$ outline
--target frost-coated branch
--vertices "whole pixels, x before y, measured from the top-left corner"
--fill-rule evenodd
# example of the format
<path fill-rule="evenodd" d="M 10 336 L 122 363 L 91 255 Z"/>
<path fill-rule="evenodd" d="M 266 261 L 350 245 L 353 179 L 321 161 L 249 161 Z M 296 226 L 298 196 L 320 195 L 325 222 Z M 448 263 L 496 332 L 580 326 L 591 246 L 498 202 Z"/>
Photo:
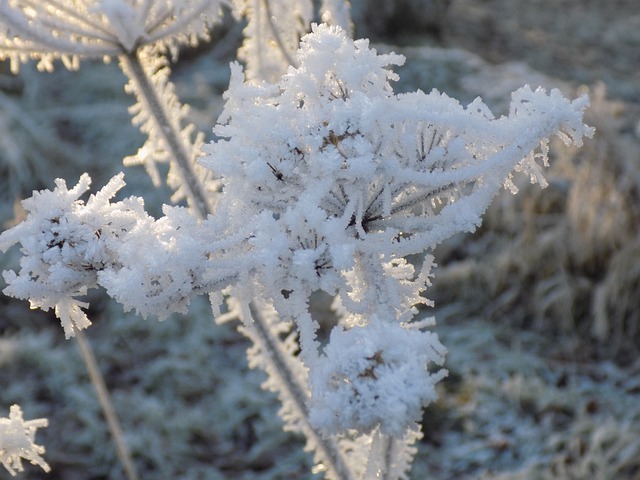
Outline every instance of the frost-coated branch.
<path fill-rule="evenodd" d="M 268 310 L 256 308 L 254 303 L 247 309 L 251 316 L 252 322 L 242 327 L 240 331 L 253 341 L 253 346 L 248 352 L 250 368 L 261 367 L 269 376 L 263 387 L 277 393 L 282 404 L 280 415 L 285 423 L 285 429 L 305 434 L 308 449 L 315 451 L 315 462 L 321 467 L 317 470 L 324 472 L 328 480 L 356 480 L 343 451 L 341 451 L 337 438 L 322 436 L 309 422 L 309 396 L 307 372 L 303 365 L 292 356 L 297 348 L 294 337 L 287 331 L 290 327 L 274 318 L 268 319 Z M 284 343 L 277 336 L 287 334 L 287 339 Z"/>
<path fill-rule="evenodd" d="M 183 207 L 164 207 L 164 217 L 156 221 L 145 212 L 143 199 L 134 196 L 115 203 L 111 200 L 124 185 L 123 174 L 116 176 L 101 190 L 84 202 L 79 198 L 89 189 L 90 179 L 85 173 L 71 191 L 63 180 L 56 180 L 56 190 L 37 192 L 23 203 L 27 215 L 25 220 L 15 227 L 0 234 L 0 250 L 5 251 L 16 243 L 21 244 L 20 273 L 10 271 L 2 272 L 8 285 L 4 293 L 15 297 L 29 300 L 32 308 L 53 309 L 62 323 L 67 338 L 91 324 L 83 310 L 89 305 L 79 299 L 91 289 L 101 286 L 127 309 L 134 309 L 143 316 L 154 315 L 163 318 L 174 312 L 185 312 L 193 296 L 225 288 L 238 279 L 238 268 L 244 268 L 242 264 L 234 265 L 219 256 L 220 251 L 234 256 L 238 249 L 219 236 L 216 226 L 200 222 Z"/>

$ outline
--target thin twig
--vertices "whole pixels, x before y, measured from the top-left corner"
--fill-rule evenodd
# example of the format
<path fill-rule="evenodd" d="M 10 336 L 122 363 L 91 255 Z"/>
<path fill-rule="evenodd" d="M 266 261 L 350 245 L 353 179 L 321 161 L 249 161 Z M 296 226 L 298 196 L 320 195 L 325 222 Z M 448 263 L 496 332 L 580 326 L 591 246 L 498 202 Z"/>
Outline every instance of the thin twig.
<path fill-rule="evenodd" d="M 115 444 L 117 455 L 123 467 L 128 480 L 139 480 L 130 452 L 124 438 L 124 435 L 117 415 L 103 377 L 99 369 L 92 349 L 83 331 L 76 329 L 75 334 L 76 341 L 85 364 L 91 381 L 96 391 L 98 399 L 106 419 L 108 427 Z"/>

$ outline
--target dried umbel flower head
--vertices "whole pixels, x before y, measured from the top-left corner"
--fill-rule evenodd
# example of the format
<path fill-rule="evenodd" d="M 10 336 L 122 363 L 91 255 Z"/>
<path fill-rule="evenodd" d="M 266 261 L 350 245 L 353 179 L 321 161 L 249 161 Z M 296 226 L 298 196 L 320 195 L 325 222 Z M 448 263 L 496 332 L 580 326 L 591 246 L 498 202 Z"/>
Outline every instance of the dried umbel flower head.
<path fill-rule="evenodd" d="M 146 45 L 155 45 L 174 52 L 179 44 L 195 44 L 201 39 L 208 39 L 208 27 L 219 19 L 223 0 L 0 0 L 0 59 L 10 59 L 12 71 L 17 71 L 19 64 L 32 59 L 38 60 L 38 69 L 49 71 L 53 70 L 53 61 L 59 59 L 69 68 L 77 68 L 80 58 L 108 58 L 134 52 L 139 47 Z"/>

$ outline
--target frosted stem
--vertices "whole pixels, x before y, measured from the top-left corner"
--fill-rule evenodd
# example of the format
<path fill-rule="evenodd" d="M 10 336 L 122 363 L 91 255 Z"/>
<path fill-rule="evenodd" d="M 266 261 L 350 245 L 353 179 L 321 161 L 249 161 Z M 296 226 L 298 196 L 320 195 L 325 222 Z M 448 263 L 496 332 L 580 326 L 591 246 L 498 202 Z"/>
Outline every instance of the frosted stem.
<path fill-rule="evenodd" d="M 285 390 L 284 394 L 292 401 L 291 407 L 295 408 L 297 418 L 301 423 L 301 429 L 311 444 L 315 446 L 316 453 L 321 459 L 328 475 L 339 480 L 352 480 L 353 476 L 336 441 L 331 438 L 324 437 L 312 427 L 309 421 L 309 411 L 307 406 L 308 390 L 305 385 L 301 385 L 298 378 L 289 366 L 287 358 L 288 354 L 282 347 L 282 341 L 272 333 L 267 320 L 253 302 L 249 307 L 253 321 L 251 331 L 258 337 L 250 336 L 254 342 L 258 341 L 260 347 L 266 351 L 265 358 L 271 365 L 264 368 L 267 374 L 277 376 L 277 387 Z"/>
<path fill-rule="evenodd" d="M 382 462 L 382 474 L 381 478 L 385 480 L 397 480 L 397 476 L 394 473 L 391 467 L 394 460 L 394 444 L 399 441 L 389 436 L 381 434 L 381 438 L 383 447 L 383 451 L 384 455 Z M 404 447 L 404 441 L 403 444 Z"/>
<path fill-rule="evenodd" d="M 188 152 L 189 148 L 183 144 L 180 133 L 174 123 L 170 121 L 170 115 L 167 105 L 163 102 L 153 83 L 146 72 L 141 62 L 138 53 L 123 54 L 121 58 L 126 70 L 132 77 L 128 79 L 135 84 L 136 93 L 141 96 L 149 110 L 150 115 L 156 123 L 157 129 L 169 150 L 170 155 L 181 177 L 187 192 L 188 199 L 200 218 L 205 218 L 211 211 L 202 182 L 200 182 L 194 170 L 192 161 Z"/>
<path fill-rule="evenodd" d="M 75 337 L 82 357 L 87 368 L 90 379 L 96 391 L 98 399 L 104 414 L 107 421 L 108 427 L 115 444 L 117 455 L 123 467 L 128 480 L 139 480 L 130 452 L 125 441 L 123 432 L 116 412 L 111 399 L 103 377 L 99 369 L 92 349 L 83 331 L 75 328 Z"/>
<path fill-rule="evenodd" d="M 377 428 L 372 434 L 366 470 L 363 476 L 363 480 L 396 480 L 399 478 L 397 470 L 393 468 L 394 459 L 396 453 L 395 448 L 398 441 L 390 436 L 382 433 Z M 403 448 L 405 442 L 402 442 L 401 448 Z"/>
<path fill-rule="evenodd" d="M 279 30 L 274 23 L 275 18 L 272 14 L 269 2 L 269 0 L 262 0 L 267 18 L 267 20 L 275 41 L 279 49 L 283 55 L 285 59 L 288 64 L 293 66 L 297 66 L 297 62 L 295 58 L 291 55 L 285 46 L 281 36 Z"/>

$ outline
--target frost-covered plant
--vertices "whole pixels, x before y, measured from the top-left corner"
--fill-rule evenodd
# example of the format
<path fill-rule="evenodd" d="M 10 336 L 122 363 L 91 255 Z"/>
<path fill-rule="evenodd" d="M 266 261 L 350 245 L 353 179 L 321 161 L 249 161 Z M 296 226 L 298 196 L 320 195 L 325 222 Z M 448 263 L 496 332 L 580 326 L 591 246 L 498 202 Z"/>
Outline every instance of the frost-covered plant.
<path fill-rule="evenodd" d="M 568 143 L 578 143 L 591 131 L 581 123 L 586 97 L 570 103 L 557 92 L 533 91 L 526 87 L 514 93 L 509 117 L 495 119 L 479 99 L 466 108 L 440 92 L 394 95 L 389 82 L 397 77 L 386 67 L 403 62 L 398 55 L 377 55 L 365 41 L 350 42 L 341 30 L 320 27 L 303 40 L 297 59 L 299 67 L 290 69 L 277 85 L 255 86 L 244 82 L 238 65 L 233 70 L 227 103 L 215 131 L 223 139 L 205 148 L 208 154 L 202 163 L 222 175 L 223 193 L 217 213 L 218 218 L 226 218 L 225 227 L 236 225 L 229 233 L 250 229 L 248 246 L 258 254 L 240 285 L 241 293 L 233 286 L 231 291 L 241 299 L 251 284 L 259 287 L 252 295 L 269 297 L 280 315 L 298 324 L 302 356 L 310 370 L 311 386 L 343 382 L 353 385 L 353 379 L 340 367 L 326 378 L 314 378 L 327 370 L 314 367 L 334 352 L 329 361 L 337 366 L 344 361 L 353 378 L 366 378 L 379 360 L 383 371 L 394 352 L 381 355 L 384 333 L 372 325 L 384 324 L 392 331 L 400 324 L 408 336 L 421 334 L 411 323 L 416 312 L 414 306 L 427 301 L 420 296 L 430 272 L 431 260 L 425 261 L 418 275 L 404 257 L 424 252 L 457 232 L 474 230 L 480 223 L 481 216 L 503 183 L 515 191 L 510 172 L 523 171 L 534 181 L 544 184 L 541 168 L 546 162 L 548 136 L 559 134 Z M 323 353 L 314 339 L 316 326 L 306 307 L 310 294 L 319 289 L 338 297 L 342 308 L 342 318 Z M 371 424 L 344 418 L 351 404 L 361 402 L 362 391 L 353 387 L 350 401 L 336 385 L 336 394 L 344 400 L 330 415 L 319 415 L 312 400 L 312 417 L 319 428 L 329 431 L 370 430 Z M 352 329 L 353 343 L 371 343 L 355 361 L 345 349 L 332 347 L 332 341 L 341 341 L 340 328 Z M 417 409 L 407 405 L 407 415 L 399 425 L 372 423 L 397 434 L 417 419 Z M 373 392 L 366 400 L 379 419 L 386 418 L 383 404 Z M 422 339 L 424 345 L 438 352 L 424 360 L 440 364 L 442 352 L 439 342 Z M 387 394 L 390 388 L 374 380 L 374 384 Z M 425 404 L 430 396 L 423 389 Z"/>
<path fill-rule="evenodd" d="M 556 91 L 521 89 L 513 93 L 509 116 L 495 118 L 479 98 L 467 107 L 437 91 L 395 95 L 390 82 L 397 79 L 390 67 L 404 62 L 399 54 L 379 55 L 364 40 L 352 41 L 341 28 L 320 25 L 304 38 L 286 75 L 271 83 L 246 81 L 241 67 L 234 63 L 224 110 L 214 131 L 219 139 L 207 146 L 200 166 L 213 172 L 221 189 L 214 203 L 210 196 L 194 202 L 192 190 L 186 192 L 196 208 L 164 207 L 164 216 L 156 221 L 145 213 L 141 199 L 112 200 L 124 183 L 120 175 L 86 202 L 80 199 L 90 184 L 85 174 L 71 191 L 60 179 L 55 190 L 39 192 L 25 202 L 28 217 L 22 224 L 0 235 L 0 249 L 22 244 L 21 271 L 5 273 L 6 294 L 29 300 L 35 307 L 56 309 L 68 337 L 88 325 L 80 296 L 100 285 L 116 300 L 144 316 L 184 311 L 193 296 L 208 293 L 215 308 L 229 295 L 228 308 L 243 320 L 241 330 L 254 342 L 248 361 L 270 374 L 265 386 L 279 393 L 286 429 L 304 433 L 318 465 L 328 478 L 405 478 L 415 450 L 411 445 L 420 435 L 421 409 L 436 398 L 435 384 L 447 374 L 442 368 L 446 350 L 431 330 L 434 320 L 417 320 L 417 305 L 431 303 L 422 295 L 430 283 L 433 247 L 456 233 L 475 230 L 489 204 L 503 185 L 516 192 L 510 176 L 518 170 L 543 186 L 549 136 L 558 135 L 568 144 L 578 144 L 592 132 L 581 120 L 587 97 L 569 101 Z M 309 297 L 319 290 L 335 297 L 336 318 L 328 339 L 317 338 L 319 326 L 309 309 Z M 155 122 L 158 109 L 141 104 L 146 119 Z M 418 268 L 406 259 L 413 254 L 426 255 Z M 188 181 L 201 186 L 204 177 L 195 175 Z"/>
<path fill-rule="evenodd" d="M 222 7 L 228 3 L 224 0 L 201 0 L 195 1 L 169 0 L 0 0 L 0 60 L 10 59 L 12 70 L 17 71 L 20 63 L 36 58 L 39 70 L 52 71 L 55 60 L 60 59 L 67 68 L 77 69 L 81 59 L 118 59 L 120 67 L 129 80 L 126 91 L 136 97 L 138 103 L 131 108 L 135 123 L 149 138 L 138 153 L 125 159 L 125 165 L 144 165 L 156 186 L 161 182 L 156 163 L 167 162 L 171 165 L 167 183 L 175 190 L 174 201 L 186 198 L 204 216 L 207 210 L 207 189 L 215 190 L 216 186 L 207 182 L 206 174 L 194 164 L 205 137 L 200 134 L 194 136 L 195 128 L 187 120 L 188 108 L 180 104 L 174 92 L 174 87 L 168 80 L 169 70 L 166 53 L 176 57 L 181 46 L 186 45 L 195 46 L 200 40 L 208 40 L 211 26 L 219 21 Z"/>
<path fill-rule="evenodd" d="M 197 44 L 198 40 L 208 38 L 208 26 L 217 21 L 223 0 L 200 0 L 193 2 L 176 0 L 1 0 L 0 5 L 1 18 L 0 23 L 0 59 L 10 59 L 12 70 L 17 71 L 19 64 L 31 59 L 38 59 L 38 69 L 52 71 L 55 59 L 59 59 L 69 68 L 78 69 L 80 59 L 117 57 L 134 52 L 142 46 L 150 45 L 176 53 L 181 44 Z"/>
<path fill-rule="evenodd" d="M 48 427 L 48 420 L 43 418 L 25 421 L 23 417 L 22 411 L 19 405 L 12 405 L 10 408 L 10 413 L 8 418 L 0 418 L 0 462 L 12 476 L 24 470 L 22 463 L 23 459 L 28 460 L 31 464 L 40 466 L 44 471 L 49 472 L 50 468 L 46 461 L 41 456 L 45 451 L 45 447 L 35 444 L 35 435 L 38 428 Z"/>

